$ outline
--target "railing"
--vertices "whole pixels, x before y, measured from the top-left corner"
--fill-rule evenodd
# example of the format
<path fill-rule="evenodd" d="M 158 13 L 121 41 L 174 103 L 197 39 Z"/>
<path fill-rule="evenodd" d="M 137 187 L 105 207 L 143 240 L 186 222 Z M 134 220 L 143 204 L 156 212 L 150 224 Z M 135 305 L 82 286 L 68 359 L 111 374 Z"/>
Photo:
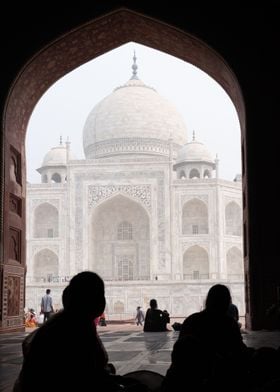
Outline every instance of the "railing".
<path fill-rule="evenodd" d="M 72 276 L 60 276 L 51 275 L 47 276 L 43 276 L 27 277 L 26 279 L 26 283 L 29 284 L 51 283 L 55 284 L 58 283 L 63 283 L 68 282 L 71 280 Z M 128 279 L 108 278 L 104 278 L 104 281 L 111 282 L 121 282 L 142 281 L 151 281 L 150 277 L 136 277 L 138 278 Z"/>
<path fill-rule="evenodd" d="M 184 280 L 201 280 L 214 279 L 216 280 L 221 278 L 216 274 L 201 274 L 197 273 L 199 274 L 184 274 L 183 277 Z M 243 281 L 244 279 L 244 275 L 242 274 L 226 274 L 222 279 L 225 280 L 234 280 Z"/>
<path fill-rule="evenodd" d="M 44 276 L 26 277 L 26 284 L 40 284 L 46 283 L 50 284 L 65 283 L 69 282 L 73 276 L 62 276 L 50 275 L 48 276 Z M 211 279 L 215 280 L 218 278 L 217 274 L 194 274 L 183 274 L 183 280 L 207 280 Z M 139 277 L 129 280 L 125 280 L 114 278 L 104 278 L 104 281 L 109 282 L 122 282 L 145 281 L 154 281 L 149 277 Z M 227 274 L 222 280 L 231 280 L 244 281 L 244 274 Z"/>
<path fill-rule="evenodd" d="M 33 283 L 63 283 L 68 282 L 70 281 L 72 276 L 38 276 L 34 277 L 27 277 L 26 279 L 26 283 L 32 284 Z"/>
<path fill-rule="evenodd" d="M 184 280 L 203 280 L 210 279 L 210 275 L 208 274 L 184 274 L 183 277 Z"/>
<path fill-rule="evenodd" d="M 228 280 L 244 280 L 244 274 L 228 274 L 227 276 Z"/>

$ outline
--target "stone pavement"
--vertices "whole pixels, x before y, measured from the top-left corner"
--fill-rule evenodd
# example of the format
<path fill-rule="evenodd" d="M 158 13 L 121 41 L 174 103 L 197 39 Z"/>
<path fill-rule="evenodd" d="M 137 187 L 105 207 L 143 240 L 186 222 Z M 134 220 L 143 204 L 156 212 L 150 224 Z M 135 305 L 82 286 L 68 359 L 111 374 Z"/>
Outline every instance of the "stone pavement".
<path fill-rule="evenodd" d="M 146 369 L 154 371 L 164 375 L 170 364 L 171 353 L 173 345 L 178 336 L 178 332 L 173 331 L 167 332 L 151 333 L 143 332 L 142 327 L 129 324 L 119 324 L 111 325 L 109 324 L 105 327 L 98 327 L 99 334 L 109 355 L 109 361 L 115 365 L 118 374 L 124 374 L 136 370 Z M 28 329 L 25 333 L 18 333 L 4 334 L 0 335 L 0 392 L 11 392 L 14 381 L 17 376 L 21 366 L 22 360 L 21 343 L 23 339 L 32 329 Z M 257 348 L 263 346 L 267 346 L 276 347 L 280 346 L 280 331 L 274 332 L 265 331 L 245 332 L 244 330 L 243 337 L 244 341 L 248 346 Z"/>

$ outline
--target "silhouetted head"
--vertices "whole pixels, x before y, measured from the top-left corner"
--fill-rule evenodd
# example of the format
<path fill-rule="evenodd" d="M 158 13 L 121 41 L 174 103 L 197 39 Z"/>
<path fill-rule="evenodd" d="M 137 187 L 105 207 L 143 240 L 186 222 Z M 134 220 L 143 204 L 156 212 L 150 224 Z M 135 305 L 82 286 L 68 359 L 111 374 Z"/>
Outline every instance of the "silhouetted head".
<path fill-rule="evenodd" d="M 229 290 L 227 286 L 220 284 L 216 284 L 209 289 L 206 300 L 206 310 L 217 313 L 226 313 L 228 310 L 229 306 L 231 302 L 231 295 Z"/>
<path fill-rule="evenodd" d="M 69 291 L 69 285 L 67 285 L 64 289 L 62 293 L 62 303 L 64 308 L 65 308 L 69 305 L 68 304 L 69 299 L 68 301 Z"/>
<path fill-rule="evenodd" d="M 150 305 L 151 309 L 156 309 L 157 307 L 157 301 L 155 299 L 151 299 L 150 301 Z"/>
<path fill-rule="evenodd" d="M 50 294 L 51 290 L 50 289 L 46 289 L 46 294 Z"/>
<path fill-rule="evenodd" d="M 96 318 L 102 314 L 105 308 L 104 283 L 100 276 L 93 272 L 89 271 L 85 271 L 80 273 L 79 273 L 72 278 L 68 286 L 64 289 L 63 293 L 62 298 L 64 309 L 78 314 L 82 317 L 86 317 L 92 319 Z"/>

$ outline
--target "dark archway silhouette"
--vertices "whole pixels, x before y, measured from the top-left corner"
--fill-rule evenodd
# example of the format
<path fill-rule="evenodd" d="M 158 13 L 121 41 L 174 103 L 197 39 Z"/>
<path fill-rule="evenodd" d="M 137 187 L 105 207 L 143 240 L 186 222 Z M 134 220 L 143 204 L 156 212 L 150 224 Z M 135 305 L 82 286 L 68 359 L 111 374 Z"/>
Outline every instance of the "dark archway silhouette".
<path fill-rule="evenodd" d="M 3 123 L 4 141 L 4 154 L 2 164 L 5 168 L 4 172 L 3 191 L 1 202 L 2 226 L 3 260 L 1 266 L 4 278 L 8 283 L 8 277 L 19 280 L 18 289 L 14 293 L 13 299 L 9 306 L 20 311 L 10 317 L 8 306 L 3 306 L 1 325 L 1 330 L 23 330 L 22 310 L 24 306 L 25 274 L 25 199 L 26 195 L 25 152 L 24 144 L 27 125 L 32 112 L 39 99 L 51 85 L 70 71 L 92 59 L 125 43 L 132 41 L 163 51 L 198 67 L 207 73 L 219 83 L 229 95 L 238 113 L 241 128 L 243 144 L 245 137 L 245 110 L 241 90 L 234 74 L 226 62 L 212 49 L 197 38 L 178 29 L 141 14 L 125 9 L 119 9 L 111 13 L 93 20 L 69 32 L 48 45 L 35 55 L 26 65 L 13 83 L 5 106 Z M 245 264 L 248 265 L 247 238 L 247 209 L 244 210 Z M 4 303 L 7 296 L 8 288 L 3 284 L 2 292 Z M 246 170 L 243 174 L 244 192 L 244 199 L 246 199 Z M 245 159 L 245 150 L 243 146 L 243 162 Z M 247 289 L 247 302 L 250 295 Z"/>

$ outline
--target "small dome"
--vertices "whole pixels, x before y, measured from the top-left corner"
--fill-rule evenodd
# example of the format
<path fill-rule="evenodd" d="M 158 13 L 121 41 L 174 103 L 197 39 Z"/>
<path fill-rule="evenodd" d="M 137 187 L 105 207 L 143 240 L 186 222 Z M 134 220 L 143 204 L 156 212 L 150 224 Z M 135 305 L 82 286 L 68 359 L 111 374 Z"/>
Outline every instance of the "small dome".
<path fill-rule="evenodd" d="M 60 166 L 66 166 L 67 162 L 67 148 L 61 144 L 61 145 L 52 148 L 45 156 L 43 160 L 42 165 L 41 167 Z M 73 160 L 76 159 L 70 149 L 69 152 L 69 160 Z"/>
<path fill-rule="evenodd" d="M 199 142 L 195 140 L 192 140 L 192 142 L 185 144 L 178 152 L 177 158 L 176 160 L 176 164 L 184 162 L 205 162 L 209 163 L 214 164 L 214 161 L 210 153 L 203 143 Z"/>

